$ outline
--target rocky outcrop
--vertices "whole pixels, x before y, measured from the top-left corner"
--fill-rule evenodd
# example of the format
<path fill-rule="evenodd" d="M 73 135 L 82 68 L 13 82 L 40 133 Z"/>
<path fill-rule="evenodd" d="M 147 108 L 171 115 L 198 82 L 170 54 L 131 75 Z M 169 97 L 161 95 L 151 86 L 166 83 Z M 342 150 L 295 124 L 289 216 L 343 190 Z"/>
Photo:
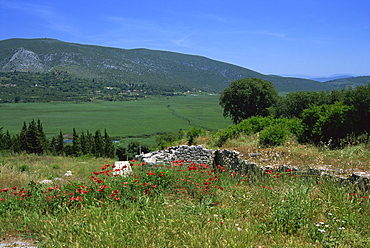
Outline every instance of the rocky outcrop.
<path fill-rule="evenodd" d="M 21 47 L 15 52 L 9 60 L 2 68 L 3 71 L 21 71 L 40 72 L 44 72 L 45 70 L 44 65 L 43 65 L 41 60 L 37 54 L 31 51 Z"/>

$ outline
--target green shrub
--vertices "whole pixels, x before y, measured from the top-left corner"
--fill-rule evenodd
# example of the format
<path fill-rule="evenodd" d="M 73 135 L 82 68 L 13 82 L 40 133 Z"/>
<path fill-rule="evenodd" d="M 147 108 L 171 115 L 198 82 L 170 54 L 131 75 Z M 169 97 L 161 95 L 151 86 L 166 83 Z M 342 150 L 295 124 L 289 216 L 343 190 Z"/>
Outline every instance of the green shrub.
<path fill-rule="evenodd" d="M 164 149 L 174 145 L 183 139 L 184 135 L 184 131 L 182 130 L 178 131 L 180 132 L 171 132 L 162 134 L 157 136 L 156 139 L 157 148 L 162 149 Z"/>
<path fill-rule="evenodd" d="M 201 128 L 194 127 L 188 131 L 186 135 L 187 139 L 189 145 L 194 145 L 196 144 L 196 140 L 199 136 L 204 135 L 205 135 L 205 130 L 204 130 Z"/>
<path fill-rule="evenodd" d="M 331 105 L 313 106 L 309 108 L 304 110 L 302 114 L 302 121 L 304 125 L 304 137 L 308 140 L 318 144 L 321 142 L 325 143 L 329 141 L 337 142 L 340 139 L 345 138 L 352 128 L 352 123 L 348 115 L 348 114 L 352 107 L 344 105 L 343 103 L 337 102 Z"/>
<path fill-rule="evenodd" d="M 289 133 L 287 127 L 282 125 L 277 124 L 266 127 L 262 130 L 259 135 L 259 144 L 262 146 L 277 146 L 282 145 L 286 142 Z"/>
<path fill-rule="evenodd" d="M 262 143 L 265 145 L 280 145 L 283 140 L 284 143 L 289 133 L 294 134 L 298 138 L 302 136 L 303 130 L 302 121 L 297 118 L 290 119 L 286 118 L 281 118 L 275 119 L 268 117 L 255 116 L 244 120 L 236 125 L 232 125 L 227 128 L 220 131 L 215 135 L 214 139 L 216 140 L 215 144 L 220 147 L 224 144 L 227 140 L 235 138 L 241 134 L 251 135 L 260 132 L 265 129 L 272 126 L 278 126 L 270 128 L 262 133 L 263 139 L 266 139 Z M 279 129 L 283 128 L 284 130 L 279 132 L 285 137 L 278 142 L 267 141 L 266 135 L 269 136 L 272 134 L 267 135 L 267 133 L 276 133 L 271 130 L 275 129 L 275 128 Z M 274 134 L 275 137 L 278 134 Z M 274 137 L 273 140 L 277 140 Z"/>

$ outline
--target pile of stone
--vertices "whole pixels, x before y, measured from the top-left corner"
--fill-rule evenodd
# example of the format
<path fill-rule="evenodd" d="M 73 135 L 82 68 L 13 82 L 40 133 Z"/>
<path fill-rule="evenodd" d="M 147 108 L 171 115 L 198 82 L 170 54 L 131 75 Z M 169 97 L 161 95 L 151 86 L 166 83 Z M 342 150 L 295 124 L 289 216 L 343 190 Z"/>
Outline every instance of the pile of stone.
<path fill-rule="evenodd" d="M 198 164 L 212 164 L 213 158 L 213 150 L 204 148 L 204 147 L 199 145 L 195 146 L 179 145 L 181 146 L 176 146 L 172 147 L 167 150 L 161 150 L 135 156 L 136 160 L 144 162 L 149 165 L 160 165 L 169 164 L 174 161 L 178 161 L 183 160 L 187 162 L 191 161 Z"/>

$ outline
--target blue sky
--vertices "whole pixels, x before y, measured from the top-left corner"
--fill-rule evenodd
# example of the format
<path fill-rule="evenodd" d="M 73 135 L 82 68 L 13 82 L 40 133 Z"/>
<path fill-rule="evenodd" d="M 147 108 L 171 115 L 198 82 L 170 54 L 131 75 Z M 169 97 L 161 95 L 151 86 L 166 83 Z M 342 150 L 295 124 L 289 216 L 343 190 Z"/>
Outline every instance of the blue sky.
<path fill-rule="evenodd" d="M 0 0 L 0 40 L 12 38 L 53 38 L 68 42 L 124 48 L 124 49 L 143 48 L 171 51 L 188 54 L 199 55 L 251 69 L 266 74 L 324 76 L 341 73 L 347 73 L 355 75 L 370 75 L 370 0 L 223 0 L 190 0 L 184 1 L 168 0 L 108 0 L 104 1 L 70 0 Z"/>

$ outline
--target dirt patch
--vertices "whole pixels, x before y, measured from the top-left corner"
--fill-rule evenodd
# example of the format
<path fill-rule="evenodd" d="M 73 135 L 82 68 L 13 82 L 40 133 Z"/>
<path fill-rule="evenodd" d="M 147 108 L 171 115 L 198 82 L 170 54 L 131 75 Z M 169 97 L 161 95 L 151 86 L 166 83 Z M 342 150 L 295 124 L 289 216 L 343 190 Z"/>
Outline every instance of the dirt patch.
<path fill-rule="evenodd" d="M 7 235 L 5 236 L 0 238 L 0 248 L 5 248 L 10 247 L 15 248 L 13 247 L 20 248 L 37 248 L 37 242 L 28 238 L 24 238 L 19 236 L 20 235 Z"/>

